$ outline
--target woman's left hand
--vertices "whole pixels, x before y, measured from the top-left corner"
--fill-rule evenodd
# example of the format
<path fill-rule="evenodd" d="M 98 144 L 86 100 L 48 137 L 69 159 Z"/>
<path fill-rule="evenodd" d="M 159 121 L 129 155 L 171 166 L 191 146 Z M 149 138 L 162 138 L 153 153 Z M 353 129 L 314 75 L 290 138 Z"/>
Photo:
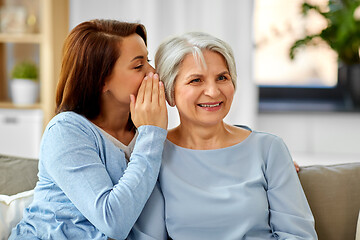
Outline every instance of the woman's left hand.
<path fill-rule="evenodd" d="M 159 79 L 158 74 L 149 73 L 144 79 L 139 89 L 136 100 L 134 95 L 130 96 L 131 100 L 130 107 L 132 121 L 137 128 L 143 125 L 151 125 L 160 127 L 166 130 L 168 122 L 167 112 L 165 96 L 164 87 L 163 83 Z"/>

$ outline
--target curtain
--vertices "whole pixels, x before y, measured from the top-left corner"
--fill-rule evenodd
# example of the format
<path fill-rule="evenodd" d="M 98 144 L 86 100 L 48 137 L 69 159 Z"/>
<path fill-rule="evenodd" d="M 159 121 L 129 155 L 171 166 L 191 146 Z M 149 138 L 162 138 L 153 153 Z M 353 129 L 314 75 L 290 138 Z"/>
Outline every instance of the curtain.
<path fill-rule="evenodd" d="M 257 88 L 253 80 L 252 60 L 253 56 L 253 31 L 252 29 L 254 0 L 135 0 L 70 0 L 70 28 L 74 27 L 81 22 L 95 18 L 114 19 L 125 21 L 140 22 L 146 26 L 148 34 L 148 41 L 149 59 L 154 59 L 154 55 L 157 47 L 164 39 L 170 35 L 179 34 L 189 31 L 202 31 L 207 32 L 229 43 L 233 49 L 236 61 L 238 77 L 237 87 L 232 108 L 225 120 L 228 124 L 242 124 L 247 125 L 253 128 L 256 126 L 257 104 L 258 104 Z M 168 107 L 169 113 L 169 128 L 175 127 L 179 122 L 178 116 L 176 108 Z"/>

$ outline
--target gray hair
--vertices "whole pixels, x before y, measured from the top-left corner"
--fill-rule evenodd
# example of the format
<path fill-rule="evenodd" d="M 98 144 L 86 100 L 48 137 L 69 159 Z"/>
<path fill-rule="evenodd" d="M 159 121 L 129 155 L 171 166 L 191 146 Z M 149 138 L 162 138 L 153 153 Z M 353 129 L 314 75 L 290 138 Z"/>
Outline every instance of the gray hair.
<path fill-rule="evenodd" d="M 175 80 L 178 75 L 180 68 L 182 62 L 187 55 L 191 53 L 197 61 L 206 67 L 202 50 L 209 50 L 218 53 L 223 56 L 226 62 L 233 85 L 236 89 L 236 79 L 237 77 L 235 61 L 231 47 L 225 42 L 209 34 L 200 32 L 191 32 L 178 36 L 172 37 L 166 40 L 159 46 L 155 56 L 155 64 L 156 70 L 160 77 L 161 81 L 164 82 L 166 98 L 171 106 L 175 105 L 174 92 Z"/>

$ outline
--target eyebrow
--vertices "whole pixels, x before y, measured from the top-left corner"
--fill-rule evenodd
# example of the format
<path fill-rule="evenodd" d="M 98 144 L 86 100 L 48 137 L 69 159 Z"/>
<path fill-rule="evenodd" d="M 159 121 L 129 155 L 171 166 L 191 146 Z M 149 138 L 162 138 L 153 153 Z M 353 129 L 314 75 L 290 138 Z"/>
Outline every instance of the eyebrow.
<path fill-rule="evenodd" d="M 142 59 L 146 58 L 142 55 L 140 55 L 135 57 L 129 62 L 132 62 L 138 59 Z M 148 52 L 146 52 L 146 57 L 148 54 Z"/>
<path fill-rule="evenodd" d="M 130 61 L 131 62 L 132 62 L 138 59 L 144 59 L 144 56 L 139 56 L 141 55 L 137 56 Z"/>
<path fill-rule="evenodd" d="M 218 74 L 216 75 L 218 76 L 226 74 L 230 75 L 229 71 L 224 71 Z"/>
<path fill-rule="evenodd" d="M 188 76 L 187 75 L 186 79 L 194 78 L 198 78 L 204 76 L 201 74 L 192 74 Z"/>
<path fill-rule="evenodd" d="M 188 76 L 187 75 L 187 79 L 192 78 L 198 78 L 204 76 L 201 74 L 192 74 Z M 226 71 L 221 72 L 217 74 L 216 75 L 216 76 L 220 76 L 226 74 L 230 75 L 229 71 L 226 70 Z"/>

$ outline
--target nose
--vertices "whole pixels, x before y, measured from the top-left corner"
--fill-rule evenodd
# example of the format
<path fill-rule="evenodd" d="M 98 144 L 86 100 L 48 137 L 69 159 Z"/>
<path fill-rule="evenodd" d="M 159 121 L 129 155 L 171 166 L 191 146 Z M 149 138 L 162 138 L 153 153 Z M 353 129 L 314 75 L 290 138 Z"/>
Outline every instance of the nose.
<path fill-rule="evenodd" d="M 147 64 L 147 69 L 146 74 L 147 76 L 150 72 L 155 73 L 155 69 L 148 63 Z"/>
<path fill-rule="evenodd" d="M 220 90 L 218 85 L 214 82 L 210 82 L 210 83 L 205 84 L 204 94 L 211 97 L 216 97 L 220 94 Z"/>

